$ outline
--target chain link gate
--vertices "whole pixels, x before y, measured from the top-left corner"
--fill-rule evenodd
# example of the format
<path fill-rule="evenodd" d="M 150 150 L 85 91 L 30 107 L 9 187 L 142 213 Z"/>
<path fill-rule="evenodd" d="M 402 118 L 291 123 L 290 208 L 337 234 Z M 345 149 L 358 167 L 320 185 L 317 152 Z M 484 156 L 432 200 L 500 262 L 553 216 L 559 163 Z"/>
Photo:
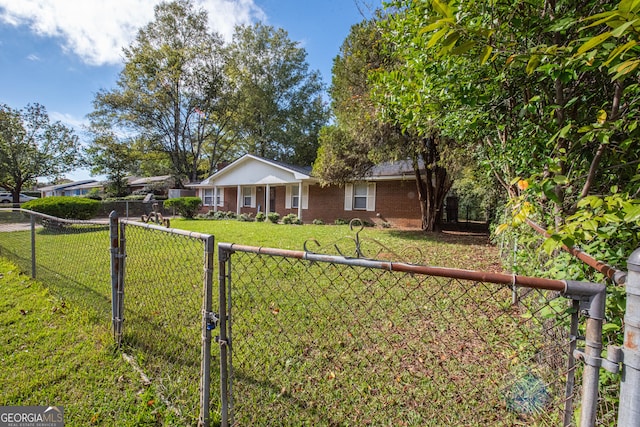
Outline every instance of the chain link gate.
<path fill-rule="evenodd" d="M 211 388 L 211 331 L 217 327 L 217 317 L 212 313 L 214 236 L 125 220 L 119 221 L 115 212 L 111 214 L 112 319 L 115 338 L 127 361 L 143 374 L 146 381 L 153 382 L 160 393 L 164 404 L 175 412 L 175 419 L 164 421 L 171 425 L 195 425 L 207 427 L 211 424 L 210 392 Z"/>
<path fill-rule="evenodd" d="M 604 301 L 605 285 L 425 266 L 360 258 L 360 246 L 356 241 L 356 258 L 222 243 L 218 244 L 220 295 L 220 323 L 221 425 L 373 425 L 572 425 L 593 426 L 596 419 Z M 512 301 L 514 287 L 518 288 L 516 302 Z M 577 365 L 583 374 L 575 378 Z"/>

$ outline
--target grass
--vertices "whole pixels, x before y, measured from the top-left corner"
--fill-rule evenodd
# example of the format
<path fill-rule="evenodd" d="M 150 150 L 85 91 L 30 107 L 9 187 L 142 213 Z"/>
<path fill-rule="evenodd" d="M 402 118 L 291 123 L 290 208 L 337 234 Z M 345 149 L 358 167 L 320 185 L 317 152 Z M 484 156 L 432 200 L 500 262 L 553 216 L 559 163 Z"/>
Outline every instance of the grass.
<path fill-rule="evenodd" d="M 486 398 L 482 385 L 470 383 L 483 376 L 493 388 L 501 387 L 506 374 L 518 366 L 513 365 L 518 348 L 505 340 L 505 335 L 516 334 L 521 343 L 528 339 L 527 323 L 503 301 L 511 297 L 508 288 L 496 298 L 475 284 L 446 281 L 422 283 L 412 276 L 392 276 L 346 268 L 325 267 L 286 260 L 236 258 L 234 264 L 234 285 L 235 338 L 234 359 L 237 369 L 237 416 L 242 425 L 277 422 L 294 425 L 434 425 L 479 420 L 493 424 L 516 425 L 520 416 L 507 413 L 499 389 Z M 2 381 L 3 404 L 63 404 L 70 425 L 194 425 L 197 399 L 202 270 L 202 246 L 166 234 L 128 227 L 125 348 L 152 378 L 147 386 L 114 349 L 110 330 L 107 235 L 105 230 L 56 233 L 38 230 L 39 277 L 43 273 L 52 292 L 16 273 L 15 267 L 5 263 L 1 285 L 17 304 L 0 313 L 2 333 L 20 323 L 19 339 L 8 339 L 7 358 L 44 330 L 51 335 L 37 341 L 40 346 L 17 361 L 3 361 L 4 366 L 17 366 L 21 372 L 36 372 L 40 382 Z M 447 234 L 425 234 L 417 231 L 366 228 L 359 233 L 360 248 L 367 256 L 470 269 L 498 270 L 496 249 L 484 238 Z M 336 245 L 344 255 L 355 255 L 355 231 L 346 226 L 294 226 L 277 224 L 173 219 L 172 227 L 214 235 L 217 242 L 300 250 L 305 246 L 317 252 L 336 252 Z M 2 255 L 25 261 L 29 232 L 19 231 L 1 234 Z M 216 423 L 218 411 L 216 348 L 212 364 L 212 418 Z M 179 418 L 163 405 L 161 396 L 186 409 Z M 9 285 L 15 275 L 25 288 Z M 496 421 L 496 410 L 506 418 Z M 31 309 L 27 302 L 43 306 Z M 469 302 L 451 306 L 466 298 Z"/>
<path fill-rule="evenodd" d="M 66 425 L 137 426 L 169 425 L 175 417 L 161 402 L 152 384 L 144 384 L 137 373 L 125 362 L 113 344 L 113 339 L 108 322 L 100 321 L 82 307 L 66 302 L 51 294 L 44 285 L 21 274 L 15 264 L 0 257 L 0 288 L 4 296 L 0 303 L 0 328 L 2 339 L 0 347 L 0 358 L 3 367 L 0 371 L 0 406 L 19 405 L 64 405 Z"/>

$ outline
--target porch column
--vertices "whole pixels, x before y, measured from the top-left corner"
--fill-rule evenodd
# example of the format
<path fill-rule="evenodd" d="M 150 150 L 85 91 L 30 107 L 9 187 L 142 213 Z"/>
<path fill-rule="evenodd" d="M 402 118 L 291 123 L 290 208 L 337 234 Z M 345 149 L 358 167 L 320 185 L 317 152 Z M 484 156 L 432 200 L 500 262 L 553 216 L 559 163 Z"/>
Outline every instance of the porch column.
<path fill-rule="evenodd" d="M 218 189 L 216 185 L 214 185 L 213 188 L 213 193 L 212 197 L 214 208 L 214 212 L 217 212 L 218 210 L 217 197 L 217 193 Z"/>
<path fill-rule="evenodd" d="M 268 184 L 266 184 L 265 189 L 265 214 L 268 214 L 270 211 L 270 185 Z"/>
<path fill-rule="evenodd" d="M 242 196 L 242 189 L 240 185 L 238 185 L 237 188 L 237 203 L 236 214 L 239 215 L 240 215 L 241 212 L 240 212 Z"/>
<path fill-rule="evenodd" d="M 302 182 L 299 182 L 298 185 L 298 215 L 297 213 L 298 218 L 302 221 L 302 208 L 303 202 L 302 204 L 303 196 L 303 186 Z"/>

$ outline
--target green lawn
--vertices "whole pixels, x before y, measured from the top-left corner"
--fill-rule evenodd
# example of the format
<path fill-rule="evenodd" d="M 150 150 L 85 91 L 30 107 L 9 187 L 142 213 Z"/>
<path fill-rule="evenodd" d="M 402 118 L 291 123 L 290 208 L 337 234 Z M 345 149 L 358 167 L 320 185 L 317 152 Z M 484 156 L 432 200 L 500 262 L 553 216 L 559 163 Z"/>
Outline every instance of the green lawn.
<path fill-rule="evenodd" d="M 120 354 L 114 347 L 109 321 L 97 321 L 95 315 L 82 307 L 62 300 L 50 293 L 46 286 L 21 274 L 15 265 L 0 257 L 0 289 L 3 295 L 0 305 L 0 358 L 2 365 L 0 372 L 0 406 L 27 405 L 64 405 L 66 426 L 125 426 L 170 425 L 174 417 L 158 399 L 153 385 L 145 385 L 138 374 L 123 360 Z"/>

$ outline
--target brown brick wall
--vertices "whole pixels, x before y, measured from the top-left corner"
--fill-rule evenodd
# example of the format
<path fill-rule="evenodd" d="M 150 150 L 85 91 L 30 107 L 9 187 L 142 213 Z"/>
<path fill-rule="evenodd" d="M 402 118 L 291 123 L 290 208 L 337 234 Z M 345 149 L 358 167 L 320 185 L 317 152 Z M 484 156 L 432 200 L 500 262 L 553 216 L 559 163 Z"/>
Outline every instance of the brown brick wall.
<path fill-rule="evenodd" d="M 385 181 L 376 183 L 376 211 L 357 210 L 344 211 L 344 187 L 335 185 L 323 188 L 318 185 L 309 185 L 309 209 L 303 209 L 302 216 L 304 223 L 310 223 L 317 218 L 327 224 L 333 224 L 338 218 L 347 221 L 356 218 L 378 224 L 386 222 L 395 227 L 421 228 L 421 213 L 414 181 L 408 180 L 404 181 Z M 272 187 L 270 191 L 275 191 L 275 205 L 271 208 L 282 217 L 290 213 L 298 215 L 298 209 L 285 209 L 286 190 L 284 186 Z M 224 207 L 219 207 L 218 210 L 236 212 L 237 196 L 237 188 L 226 188 L 224 196 Z M 240 213 L 250 213 L 254 215 L 258 212 L 258 204 L 261 211 L 265 212 L 265 187 L 258 187 L 256 194 L 256 208 L 241 207 Z M 208 206 L 205 211 L 209 210 Z"/>
<path fill-rule="evenodd" d="M 353 218 L 359 218 L 363 220 L 379 224 L 387 221 L 393 226 L 402 227 L 421 228 L 421 213 L 414 181 L 407 181 L 385 181 L 376 183 L 376 211 L 355 210 L 349 211 L 344 211 L 344 187 L 332 186 L 322 188 L 318 185 L 309 186 L 309 209 L 303 211 L 303 219 L 306 224 L 316 219 L 320 219 L 326 223 L 333 223 L 336 219 L 340 218 L 348 221 Z"/>

